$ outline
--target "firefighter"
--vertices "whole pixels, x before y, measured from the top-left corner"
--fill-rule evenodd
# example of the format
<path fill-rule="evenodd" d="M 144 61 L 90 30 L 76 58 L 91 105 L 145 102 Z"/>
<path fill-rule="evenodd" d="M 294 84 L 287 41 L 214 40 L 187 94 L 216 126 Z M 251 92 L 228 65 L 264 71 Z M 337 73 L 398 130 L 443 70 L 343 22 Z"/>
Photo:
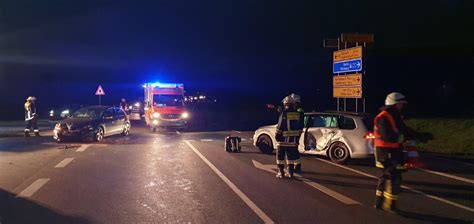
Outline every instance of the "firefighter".
<path fill-rule="evenodd" d="M 295 106 L 297 109 L 297 113 L 298 111 L 301 115 L 302 114 L 304 120 L 304 111 L 301 105 L 301 99 L 298 95 L 294 94 L 289 95 L 292 96 L 295 100 Z M 295 160 L 295 173 L 297 173 L 301 174 L 302 172 L 302 168 L 300 156 L 299 150 L 296 150 L 298 160 Z M 304 124 L 302 128 L 304 128 L 306 124 L 306 122 L 303 122 Z M 307 128 L 305 132 L 305 138 L 307 133 Z"/>
<path fill-rule="evenodd" d="M 125 98 L 122 98 L 120 104 L 120 108 L 126 112 L 128 115 L 129 108 L 128 103 L 127 103 Z"/>
<path fill-rule="evenodd" d="M 275 137 L 277 141 L 277 162 L 278 172 L 276 176 L 278 178 L 284 178 L 285 157 L 287 157 L 286 163 L 288 167 L 286 175 L 287 177 L 292 178 L 295 170 L 295 164 L 297 164 L 299 160 L 298 145 L 299 139 L 302 132 L 303 126 L 303 113 L 297 111 L 296 104 L 300 101 L 299 96 L 293 94 L 288 96 L 283 99 L 283 103 L 284 107 L 280 115 L 277 127 L 276 135 Z"/>
<path fill-rule="evenodd" d="M 375 157 L 376 167 L 380 169 L 381 173 L 378 179 L 378 183 L 376 191 L 375 208 L 394 212 L 398 211 L 397 206 L 398 195 L 399 195 L 402 176 L 402 173 L 406 171 L 406 167 L 404 165 L 404 158 L 403 154 L 402 143 L 407 131 L 407 128 L 402 119 L 402 116 L 407 104 L 405 96 L 400 93 L 395 92 L 387 95 L 385 102 L 385 107 L 380 108 L 382 111 L 375 117 L 374 121 L 375 143 Z"/>
<path fill-rule="evenodd" d="M 37 116 L 35 103 L 36 99 L 34 96 L 29 96 L 26 101 L 24 105 L 25 113 L 25 120 L 26 124 L 25 133 L 24 132 L 25 137 L 30 137 L 29 133 L 31 128 L 33 128 L 35 135 L 39 137 L 40 136 L 37 121 L 38 116 Z"/>

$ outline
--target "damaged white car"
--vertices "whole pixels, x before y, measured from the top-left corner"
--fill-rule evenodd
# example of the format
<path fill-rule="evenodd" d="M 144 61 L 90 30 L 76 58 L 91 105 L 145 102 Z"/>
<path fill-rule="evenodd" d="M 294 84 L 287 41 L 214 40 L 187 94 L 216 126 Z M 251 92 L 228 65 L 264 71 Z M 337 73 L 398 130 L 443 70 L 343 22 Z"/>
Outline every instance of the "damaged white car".
<path fill-rule="evenodd" d="M 347 162 L 351 158 L 365 158 L 372 157 L 374 153 L 373 144 L 374 136 L 372 132 L 373 126 L 373 118 L 369 115 L 365 114 L 341 112 L 314 112 L 310 113 L 305 113 L 305 128 L 300 139 L 299 150 L 302 153 L 327 156 L 334 162 L 339 164 Z M 276 125 L 262 126 L 254 133 L 254 145 L 260 149 L 264 153 L 269 154 L 273 152 L 276 147 L 275 133 L 276 131 Z"/>

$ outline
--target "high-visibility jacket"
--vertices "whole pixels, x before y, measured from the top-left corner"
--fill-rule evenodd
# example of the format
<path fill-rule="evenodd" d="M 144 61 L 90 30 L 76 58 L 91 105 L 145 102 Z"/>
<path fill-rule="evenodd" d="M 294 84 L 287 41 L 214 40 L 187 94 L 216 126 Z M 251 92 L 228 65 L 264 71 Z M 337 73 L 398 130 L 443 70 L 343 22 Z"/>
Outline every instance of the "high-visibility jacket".
<path fill-rule="evenodd" d="M 390 110 L 384 110 L 377 115 L 374 120 L 374 131 L 375 139 L 374 143 L 375 147 L 392 148 L 401 148 L 401 143 L 403 139 L 403 135 L 402 131 L 404 128 L 401 118 L 397 117 L 394 118 Z"/>
<path fill-rule="evenodd" d="M 25 121 L 28 121 L 34 119 L 36 115 L 36 109 L 35 104 L 28 101 L 24 103 L 25 115 Z"/>
<path fill-rule="evenodd" d="M 279 120 L 277 125 L 277 129 L 276 138 L 278 142 L 278 145 L 283 146 L 297 146 L 300 137 L 304 126 L 303 122 L 304 114 L 303 112 L 299 112 L 295 110 L 289 109 L 284 109 L 280 115 Z"/>

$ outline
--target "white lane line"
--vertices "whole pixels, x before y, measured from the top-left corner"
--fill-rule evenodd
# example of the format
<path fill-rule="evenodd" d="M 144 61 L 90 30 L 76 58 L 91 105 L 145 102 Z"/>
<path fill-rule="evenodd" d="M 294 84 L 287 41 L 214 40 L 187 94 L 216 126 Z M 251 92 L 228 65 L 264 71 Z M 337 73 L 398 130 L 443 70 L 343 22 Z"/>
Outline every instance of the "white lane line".
<path fill-rule="evenodd" d="M 178 131 L 176 131 L 176 134 L 180 135 L 181 133 Z"/>
<path fill-rule="evenodd" d="M 420 168 L 417 169 L 419 170 L 430 173 L 442 176 L 453 179 L 464 182 L 472 184 L 474 184 L 474 180 L 457 176 L 449 174 L 436 171 L 429 170 Z"/>
<path fill-rule="evenodd" d="M 39 179 L 34 182 L 29 186 L 19 193 L 16 197 L 30 197 L 34 194 L 44 185 L 51 179 L 47 178 L 42 178 L 40 179 Z"/>
<path fill-rule="evenodd" d="M 247 141 L 248 140 L 244 138 L 240 139 L 243 141 Z"/>
<path fill-rule="evenodd" d="M 451 201 L 432 195 L 423 192 L 409 187 L 404 185 L 401 185 L 402 188 L 424 196 L 453 206 L 459 208 L 472 212 L 474 212 L 474 208 L 468 207 Z M 333 163 L 324 159 L 316 158 L 317 160 L 322 161 L 341 168 L 357 173 L 361 175 L 375 179 L 379 179 L 377 177 L 370 174 L 365 173 L 348 167 Z"/>
<path fill-rule="evenodd" d="M 63 160 L 54 167 L 56 168 L 63 168 L 65 167 L 75 159 L 73 158 L 66 158 Z"/>
<path fill-rule="evenodd" d="M 202 139 L 199 141 L 206 142 L 211 142 L 214 140 L 212 139 Z"/>
<path fill-rule="evenodd" d="M 247 196 L 233 183 L 206 158 L 188 141 L 185 141 L 186 144 L 205 162 L 223 181 L 233 190 L 252 211 L 265 223 L 274 223 L 274 221 L 267 215 Z"/>
<path fill-rule="evenodd" d="M 361 203 L 350 198 L 333 190 L 322 185 L 312 181 L 300 175 L 296 174 L 297 179 L 298 179 L 311 186 L 314 188 L 315 188 L 329 196 L 347 205 L 360 205 Z"/>
<path fill-rule="evenodd" d="M 241 132 L 236 130 L 232 130 L 232 131 L 240 134 Z"/>
<path fill-rule="evenodd" d="M 347 205 L 360 205 L 361 203 L 328 188 L 312 181 L 298 174 L 295 174 L 295 178 L 314 188 L 339 201 Z M 272 168 L 277 168 L 273 165 L 264 165 L 259 162 L 252 159 L 252 162 L 255 167 L 262 170 L 272 173 L 276 174 L 277 172 Z"/>
<path fill-rule="evenodd" d="M 76 152 L 84 152 L 87 148 L 91 146 L 92 145 L 83 145 L 77 149 Z"/>

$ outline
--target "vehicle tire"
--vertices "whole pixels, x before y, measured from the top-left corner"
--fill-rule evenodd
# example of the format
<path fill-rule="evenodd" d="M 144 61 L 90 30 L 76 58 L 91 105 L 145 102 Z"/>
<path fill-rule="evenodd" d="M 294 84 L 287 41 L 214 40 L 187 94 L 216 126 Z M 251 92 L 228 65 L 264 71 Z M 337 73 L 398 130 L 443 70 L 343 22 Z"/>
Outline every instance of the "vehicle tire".
<path fill-rule="evenodd" d="M 328 152 L 329 157 L 333 162 L 338 164 L 342 164 L 346 162 L 350 159 L 350 154 L 348 149 L 345 144 L 340 142 L 335 142 L 337 143 L 332 144 Z"/>
<path fill-rule="evenodd" d="M 94 132 L 93 141 L 95 142 L 99 142 L 103 141 L 103 139 L 105 135 L 104 129 L 101 127 L 100 127 Z"/>
<path fill-rule="evenodd" d="M 126 123 L 124 127 L 124 129 L 122 133 L 123 136 L 128 136 L 130 133 L 130 127 L 131 127 L 130 123 Z"/>
<path fill-rule="evenodd" d="M 257 142 L 257 146 L 260 150 L 262 153 L 267 154 L 271 154 L 274 150 L 272 141 L 270 137 L 270 136 L 264 134 L 264 135 L 259 136 Z"/>

